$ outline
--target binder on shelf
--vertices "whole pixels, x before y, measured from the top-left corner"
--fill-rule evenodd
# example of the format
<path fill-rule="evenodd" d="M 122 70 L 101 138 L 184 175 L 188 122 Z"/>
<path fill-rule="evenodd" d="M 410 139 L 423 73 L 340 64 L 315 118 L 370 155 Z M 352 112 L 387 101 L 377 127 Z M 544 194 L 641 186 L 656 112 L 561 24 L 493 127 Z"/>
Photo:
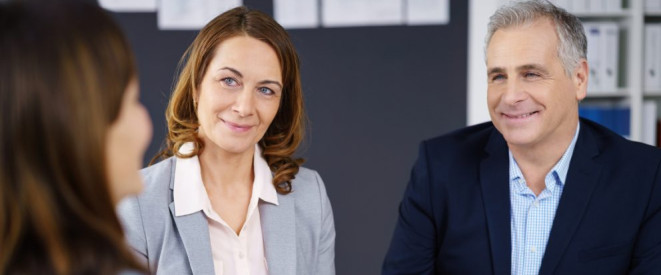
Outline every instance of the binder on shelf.
<path fill-rule="evenodd" d="M 602 57 L 601 50 L 604 48 L 600 47 L 602 37 L 602 33 L 598 23 L 583 23 L 587 40 L 587 56 L 589 73 L 588 78 L 588 92 L 593 91 L 602 91 L 602 82 L 603 82 L 601 74 L 602 70 Z"/>
<path fill-rule="evenodd" d="M 552 3 L 558 7 L 560 7 L 564 9 L 569 12 L 573 12 L 572 5 L 572 1 L 570 0 L 553 0 Z"/>
<path fill-rule="evenodd" d="M 660 51 L 661 47 L 661 24 L 646 24 L 644 28 L 644 38 L 645 42 L 644 57 L 644 90 L 648 91 L 661 89 L 661 55 Z"/>
<path fill-rule="evenodd" d="M 604 0 L 605 2 L 605 11 L 608 12 L 618 12 L 623 10 L 622 7 L 622 0 Z"/>
<path fill-rule="evenodd" d="M 610 92 L 614 93 L 617 91 L 619 70 L 618 62 L 619 58 L 619 27 L 616 23 L 610 22 L 590 22 L 584 24 L 588 45 L 587 52 L 587 56 L 589 68 L 588 87 L 588 91 Z"/>
<path fill-rule="evenodd" d="M 579 116 L 593 121 L 611 130 L 620 135 L 628 138 L 630 135 L 630 107 L 616 104 L 581 104 L 579 107 Z"/>
<path fill-rule="evenodd" d="M 617 91 L 619 70 L 618 62 L 619 58 L 619 26 L 615 23 L 600 23 L 599 26 L 602 31 L 602 42 L 599 46 L 604 48 L 599 52 L 601 53 L 602 67 L 602 71 L 601 75 L 603 80 L 601 87 L 603 91 L 613 92 Z"/>
<path fill-rule="evenodd" d="M 645 4 L 644 8 L 646 12 L 660 12 L 661 10 L 661 0 L 645 0 Z"/>
<path fill-rule="evenodd" d="M 590 1 L 592 0 L 576 0 L 572 1 L 572 10 L 569 12 L 583 14 L 591 12 L 590 11 Z"/>
<path fill-rule="evenodd" d="M 657 104 L 656 100 L 646 100 L 643 102 L 642 131 L 642 142 L 653 146 L 657 146 Z"/>
<path fill-rule="evenodd" d="M 553 4 L 566 10 L 572 13 L 587 14 L 591 13 L 614 12 L 622 11 L 622 0 L 559 0 L 550 0 Z M 661 0 L 654 0 L 657 1 L 661 1 Z"/>
<path fill-rule="evenodd" d="M 595 13 L 604 12 L 605 10 L 605 5 L 606 0 L 588 0 L 588 11 L 591 13 Z"/>
<path fill-rule="evenodd" d="M 622 11 L 622 0 L 605 0 L 606 2 L 606 11 L 615 12 Z"/>

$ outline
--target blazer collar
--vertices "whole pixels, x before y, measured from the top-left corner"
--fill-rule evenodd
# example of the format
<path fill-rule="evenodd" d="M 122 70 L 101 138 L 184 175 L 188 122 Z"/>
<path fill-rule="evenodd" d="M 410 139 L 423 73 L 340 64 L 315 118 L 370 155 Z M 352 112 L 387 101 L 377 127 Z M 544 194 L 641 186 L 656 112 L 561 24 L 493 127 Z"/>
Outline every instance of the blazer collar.
<path fill-rule="evenodd" d="M 169 204 L 170 213 L 175 222 L 185 249 L 190 265 L 193 274 L 214 274 L 214 266 L 210 244 L 210 240 L 207 220 L 203 213 L 200 211 L 190 214 L 176 217 L 175 212 L 174 201 Z"/>
<path fill-rule="evenodd" d="M 596 159 L 600 152 L 598 141 L 589 125 L 583 124 L 580 130 L 579 135 L 570 164 L 565 186 L 557 209 L 539 274 L 552 274 L 563 256 L 586 211 L 592 196 L 593 192 L 599 181 L 602 169 L 602 164 L 598 163 Z"/>
<path fill-rule="evenodd" d="M 480 161 L 480 183 L 490 242 L 492 266 L 494 274 L 511 274 L 511 250 L 510 207 L 508 162 L 508 147 L 502 136 L 494 127 L 485 147 L 486 156 Z"/>
<path fill-rule="evenodd" d="M 557 209 L 539 274 L 552 274 L 557 266 L 577 229 L 590 201 L 593 192 L 598 182 L 603 166 L 595 160 L 600 153 L 598 141 L 589 125 L 581 124 L 578 137 L 571 160 L 564 190 Z M 508 156 L 508 148 L 506 142 L 500 133 L 494 128 L 485 147 L 486 154 L 480 164 L 480 180 L 487 222 L 494 274 L 511 274 L 511 237 Z"/>
<path fill-rule="evenodd" d="M 269 201 L 260 200 L 258 204 L 264 244 L 264 251 L 268 266 L 269 274 L 296 274 L 296 238 L 295 215 L 295 200 L 293 195 L 283 195 L 277 194 L 277 199 L 273 198 Z M 193 274 L 214 274 L 214 266 L 211 251 L 208 224 L 203 212 L 199 211 L 188 215 L 176 216 L 175 211 L 174 199 L 171 195 L 169 207 L 172 217 L 178 228 Z M 169 159 L 172 166 L 169 185 L 170 190 L 174 191 L 174 184 L 176 164 L 176 156 Z"/>
<path fill-rule="evenodd" d="M 295 208 L 295 198 L 293 194 L 285 195 L 278 194 L 278 205 L 260 201 L 259 206 L 260 215 L 264 245 L 265 256 L 267 261 L 269 274 L 296 274 L 297 261 L 296 263 L 297 254 Z"/>
<path fill-rule="evenodd" d="M 175 223 L 180 234 L 179 235 L 182 241 L 193 274 L 214 274 L 214 266 L 210 244 L 210 240 L 208 228 L 208 223 L 202 211 L 198 211 L 190 214 L 179 216 L 176 215 L 173 192 L 174 188 L 176 164 L 176 157 L 171 157 L 169 160 L 172 166 L 169 186 L 171 191 L 169 207 L 171 216 Z"/>

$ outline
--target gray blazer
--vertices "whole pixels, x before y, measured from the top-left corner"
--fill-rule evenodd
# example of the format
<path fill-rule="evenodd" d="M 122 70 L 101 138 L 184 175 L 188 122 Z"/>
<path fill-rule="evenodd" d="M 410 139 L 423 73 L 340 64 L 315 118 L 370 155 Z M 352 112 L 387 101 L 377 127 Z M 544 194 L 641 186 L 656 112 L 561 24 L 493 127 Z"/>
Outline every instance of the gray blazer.
<path fill-rule="evenodd" d="M 142 170 L 146 189 L 138 196 L 124 199 L 118 207 L 118 213 L 124 227 L 127 240 L 148 268 L 150 273 L 167 274 L 214 274 L 207 219 L 201 211 L 189 215 L 176 217 L 174 213 L 173 189 L 176 158 L 170 158 Z M 260 202 L 259 206 L 264 243 L 264 251 L 270 275 L 309 274 L 335 274 L 334 255 L 335 230 L 331 206 L 323 183 L 317 172 L 301 167 L 292 184 L 293 192 L 287 195 L 278 195 L 278 205 Z"/>

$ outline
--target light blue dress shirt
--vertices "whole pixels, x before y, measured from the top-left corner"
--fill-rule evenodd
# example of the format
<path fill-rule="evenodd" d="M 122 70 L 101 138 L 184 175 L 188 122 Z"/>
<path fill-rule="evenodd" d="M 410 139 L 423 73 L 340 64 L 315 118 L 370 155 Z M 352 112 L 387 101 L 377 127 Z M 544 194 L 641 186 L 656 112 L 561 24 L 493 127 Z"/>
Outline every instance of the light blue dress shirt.
<path fill-rule="evenodd" d="M 562 157 L 545 177 L 545 188 L 537 197 L 527 185 L 523 175 L 516 161 L 509 151 L 509 160 L 511 220 L 511 268 L 512 274 L 523 275 L 538 274 L 552 226 L 554 218 L 563 190 L 570 163 L 580 128 L 580 122 L 572 141 Z"/>

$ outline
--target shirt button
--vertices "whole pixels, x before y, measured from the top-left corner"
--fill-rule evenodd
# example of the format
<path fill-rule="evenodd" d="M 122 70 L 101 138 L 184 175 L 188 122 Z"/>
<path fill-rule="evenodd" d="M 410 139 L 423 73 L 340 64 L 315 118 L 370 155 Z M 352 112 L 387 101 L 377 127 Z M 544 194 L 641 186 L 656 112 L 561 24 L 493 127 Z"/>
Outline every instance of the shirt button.
<path fill-rule="evenodd" d="M 531 246 L 530 251 L 532 253 L 536 253 L 537 250 L 535 246 Z"/>
<path fill-rule="evenodd" d="M 534 201 L 533 204 L 534 207 L 538 207 L 539 205 L 539 201 Z"/>
<path fill-rule="evenodd" d="M 244 258 L 244 253 L 243 252 L 239 252 L 239 258 L 242 259 Z"/>

